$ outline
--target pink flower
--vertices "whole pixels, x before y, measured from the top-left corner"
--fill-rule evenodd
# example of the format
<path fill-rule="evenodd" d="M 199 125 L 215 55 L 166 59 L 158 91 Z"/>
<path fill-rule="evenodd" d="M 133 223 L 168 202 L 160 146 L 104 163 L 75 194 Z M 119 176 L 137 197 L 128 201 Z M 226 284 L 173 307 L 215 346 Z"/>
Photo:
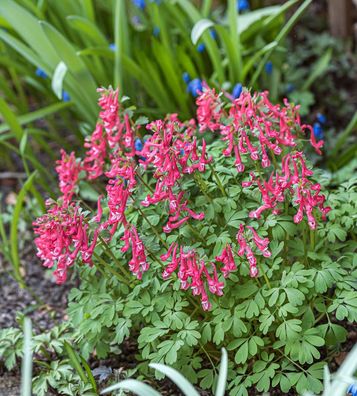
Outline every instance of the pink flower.
<path fill-rule="evenodd" d="M 61 159 L 57 161 L 56 171 L 58 175 L 59 179 L 59 188 L 63 195 L 62 198 L 67 205 L 71 200 L 78 182 L 79 174 L 81 170 L 81 165 L 76 159 L 74 152 L 69 155 L 63 150 L 61 150 Z"/>
<path fill-rule="evenodd" d="M 95 231 L 91 245 L 88 244 L 88 236 L 89 232 L 88 227 L 83 225 L 84 217 L 78 213 L 78 207 L 65 205 L 61 206 L 47 200 L 46 204 L 49 208 L 46 214 L 39 218 L 34 223 L 34 231 L 37 236 L 35 242 L 37 249 L 37 255 L 43 262 L 44 266 L 50 268 L 55 267 L 54 275 L 56 279 L 57 283 L 64 283 L 67 276 L 67 269 L 72 265 L 81 252 L 85 263 L 91 264 L 91 259 L 96 243 L 98 232 Z"/>
<path fill-rule="evenodd" d="M 139 279 L 141 279 L 144 272 L 146 272 L 149 268 L 149 264 L 147 260 L 144 245 L 138 234 L 137 230 L 134 226 L 128 225 L 125 229 L 123 238 L 121 238 L 125 243 L 122 249 L 121 248 L 122 252 L 127 252 L 131 246 L 132 252 L 132 257 L 129 263 L 129 268 L 134 275 Z"/>

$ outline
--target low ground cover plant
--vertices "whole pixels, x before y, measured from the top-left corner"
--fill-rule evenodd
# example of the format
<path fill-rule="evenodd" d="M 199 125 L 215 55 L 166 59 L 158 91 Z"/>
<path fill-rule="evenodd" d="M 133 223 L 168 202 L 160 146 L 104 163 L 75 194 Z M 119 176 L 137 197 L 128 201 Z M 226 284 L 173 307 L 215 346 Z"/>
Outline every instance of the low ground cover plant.
<path fill-rule="evenodd" d="M 126 97 L 120 99 L 118 91 L 101 89 L 99 118 L 93 134 L 86 140 L 83 159 L 63 151 L 56 167 L 62 197 L 47 202 L 48 212 L 34 222 L 38 254 L 45 266 L 51 268 L 58 283 L 65 282 L 70 272 L 78 273 L 82 284 L 71 292 L 68 311 L 76 342 L 85 359 L 94 351 L 99 359 L 118 352 L 118 347 L 128 337 L 137 338 L 139 369 L 147 373 L 149 362 L 165 363 L 180 369 L 188 379 L 204 388 L 213 388 L 216 378 L 221 346 L 228 350 L 228 387 L 232 395 L 246 395 L 253 386 L 260 392 L 279 386 L 283 393 L 294 387 L 299 393 L 308 390 L 317 393 L 322 390 L 323 360 L 329 351 L 345 341 L 347 332 L 341 321 L 355 322 L 357 318 L 355 239 L 356 217 L 356 192 L 353 180 L 329 195 L 321 186 L 302 150 L 309 143 L 320 154 L 324 142 L 316 140 L 311 126 L 302 124 L 296 107 L 285 101 L 284 105 L 272 105 L 266 92 L 252 93 L 244 89 L 236 99 L 224 92 L 216 92 L 204 84 L 197 97 L 197 118 L 183 123 L 176 114 L 149 123 L 142 116 L 135 120 L 133 108 L 124 108 Z M 205 143 L 213 134 L 216 138 L 209 144 Z"/>

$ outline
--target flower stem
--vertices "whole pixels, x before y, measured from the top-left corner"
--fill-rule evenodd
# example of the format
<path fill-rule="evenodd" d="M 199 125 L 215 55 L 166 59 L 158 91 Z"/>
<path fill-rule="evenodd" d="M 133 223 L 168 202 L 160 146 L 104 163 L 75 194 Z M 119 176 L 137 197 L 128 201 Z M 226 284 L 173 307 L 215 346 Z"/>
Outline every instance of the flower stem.
<path fill-rule="evenodd" d="M 150 221 L 143 211 L 142 211 L 140 207 L 138 207 L 136 208 L 143 217 L 145 220 L 149 225 L 155 234 L 163 245 L 168 249 L 168 245 L 167 244 L 161 237 L 159 233 L 155 227 Z"/>
<path fill-rule="evenodd" d="M 218 175 L 215 171 L 212 165 L 213 164 L 209 164 L 210 170 L 211 170 L 214 177 L 217 183 L 217 184 L 223 195 L 223 196 L 227 197 L 228 196 L 220 179 Z"/>
<path fill-rule="evenodd" d="M 110 272 L 117 277 L 120 281 L 128 286 L 130 286 L 130 282 L 129 282 L 124 278 L 115 270 L 103 259 L 97 254 L 98 253 L 93 252 L 94 257 L 98 260 L 100 264 L 101 264 Z"/>

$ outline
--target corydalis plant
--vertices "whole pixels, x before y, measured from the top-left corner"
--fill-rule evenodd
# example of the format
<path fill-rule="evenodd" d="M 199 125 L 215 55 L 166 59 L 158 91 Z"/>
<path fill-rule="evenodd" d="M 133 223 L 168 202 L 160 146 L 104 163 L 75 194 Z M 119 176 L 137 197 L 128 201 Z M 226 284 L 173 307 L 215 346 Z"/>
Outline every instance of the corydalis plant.
<path fill-rule="evenodd" d="M 59 186 L 63 196 L 56 202 L 48 202 L 49 211 L 35 222 L 36 243 L 39 256 L 47 267 L 55 267 L 54 273 L 58 283 L 65 282 L 68 268 L 80 257 L 83 263 L 100 265 L 104 262 L 95 252 L 97 245 L 108 247 L 115 236 L 121 235 L 123 255 L 130 250 L 129 269 L 140 280 L 152 263 L 163 267 L 162 278 L 178 277 L 182 289 L 191 289 L 193 295 L 200 295 L 203 310 L 211 309 L 210 294 L 222 296 L 225 279 L 240 266 L 247 266 L 251 277 L 259 277 L 259 262 L 270 258 L 269 237 L 259 234 L 259 220 L 270 212 L 277 216 L 291 206 L 297 206 L 294 222 L 300 223 L 305 215 L 312 230 L 316 228 L 316 217 L 325 218 L 329 208 L 324 206 L 325 198 L 318 183 L 311 181 L 312 173 L 298 144 L 309 135 L 311 144 L 319 154 L 323 141 L 316 142 L 311 127 L 301 124 L 297 108 L 287 103 L 283 106 L 270 104 L 267 92 L 253 94 L 244 90 L 236 100 L 205 86 L 197 101 L 197 119 L 182 123 L 175 114 L 147 124 L 142 146 L 142 129 L 130 119 L 130 114 L 118 101 L 118 91 L 101 89 L 99 120 L 92 135 L 85 143 L 86 153 L 83 160 L 76 159 L 73 153 L 67 154 L 63 151 L 56 170 L 59 176 Z M 205 203 L 213 202 L 216 192 L 207 187 L 210 181 L 214 181 L 218 192 L 228 201 L 234 200 L 234 196 L 229 196 L 221 180 L 210 150 L 200 133 L 215 133 L 222 141 L 222 155 L 226 157 L 224 169 L 236 168 L 236 183 L 246 191 L 249 207 L 253 207 L 246 219 L 242 219 L 235 237 L 231 234 L 220 251 L 208 245 L 199 232 L 206 227 L 206 240 L 210 238 L 208 231 L 212 232 L 223 222 L 219 217 L 205 211 Z M 105 194 L 99 195 L 96 210 L 86 214 L 76 196 L 79 180 L 105 182 Z M 143 238 L 147 233 L 140 230 L 144 222 L 148 223 L 150 231 L 160 245 L 158 258 L 150 245 L 144 245 Z M 260 193 L 259 204 L 249 190 L 256 187 Z M 153 210 L 159 214 L 159 219 L 154 225 L 150 219 Z M 128 220 L 128 214 L 137 212 L 136 222 Z M 190 189 L 182 188 L 189 183 Z"/>

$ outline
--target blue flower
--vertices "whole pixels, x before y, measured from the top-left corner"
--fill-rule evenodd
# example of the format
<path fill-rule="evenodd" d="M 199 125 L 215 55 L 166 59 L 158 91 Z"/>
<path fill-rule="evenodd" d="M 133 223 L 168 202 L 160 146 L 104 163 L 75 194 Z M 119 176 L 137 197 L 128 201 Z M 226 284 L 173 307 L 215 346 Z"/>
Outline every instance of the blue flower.
<path fill-rule="evenodd" d="M 204 43 L 200 43 L 197 47 L 197 51 L 200 53 L 204 52 L 205 50 L 205 45 Z"/>
<path fill-rule="evenodd" d="M 132 21 L 133 25 L 137 27 L 137 26 L 141 25 L 141 20 L 139 16 L 138 15 L 134 15 L 132 18 Z"/>
<path fill-rule="evenodd" d="M 143 147 L 143 144 L 140 138 L 137 138 L 135 141 L 135 150 L 138 151 L 142 151 Z"/>
<path fill-rule="evenodd" d="M 273 69 L 273 65 L 271 61 L 268 61 L 265 65 L 265 70 L 268 75 L 270 75 L 272 73 Z"/>
<path fill-rule="evenodd" d="M 313 126 L 313 132 L 316 139 L 320 140 L 324 138 L 324 133 L 322 127 L 320 123 L 316 122 Z"/>
<path fill-rule="evenodd" d="M 192 93 L 190 94 L 194 97 L 197 97 L 198 95 L 198 91 L 202 92 L 203 87 L 202 86 L 202 81 L 198 78 L 196 78 L 189 82 L 189 83 L 187 87 L 187 92 Z"/>
<path fill-rule="evenodd" d="M 187 84 L 189 83 L 191 79 L 189 74 L 188 72 L 184 72 L 182 75 L 182 77 L 183 81 Z"/>
<path fill-rule="evenodd" d="M 154 37 L 158 37 L 160 33 L 160 28 L 156 26 L 153 28 L 153 35 Z"/>
<path fill-rule="evenodd" d="M 357 396 L 357 383 L 353 384 L 352 384 L 348 387 L 347 392 L 347 394 L 351 394 L 353 396 Z"/>
<path fill-rule="evenodd" d="M 110 43 L 112 44 L 109 44 L 109 49 L 114 52 L 116 51 L 116 45 L 114 43 Z"/>
<path fill-rule="evenodd" d="M 325 124 L 327 121 L 327 119 L 325 115 L 321 113 L 318 113 L 316 117 L 317 121 L 321 124 Z"/>
<path fill-rule="evenodd" d="M 293 92 L 295 89 L 295 85 L 292 83 L 288 83 L 286 88 L 286 92 L 289 93 Z"/>
<path fill-rule="evenodd" d="M 144 10 L 146 6 L 145 0 L 132 0 L 132 3 L 138 8 L 142 10 Z"/>
<path fill-rule="evenodd" d="M 248 11 L 250 8 L 249 0 L 237 0 L 237 11 Z"/>
<path fill-rule="evenodd" d="M 41 78 L 46 79 L 48 77 L 46 73 L 43 69 L 39 68 L 37 68 L 35 73 L 36 75 L 37 76 Z"/>
<path fill-rule="evenodd" d="M 62 101 L 65 102 L 69 102 L 71 100 L 70 96 L 67 91 L 63 90 L 62 93 Z"/>
<path fill-rule="evenodd" d="M 242 90 L 243 88 L 241 83 L 237 83 L 234 87 L 232 93 L 232 95 L 234 99 L 238 99 L 240 96 L 242 92 Z"/>
<path fill-rule="evenodd" d="M 217 39 L 217 33 L 214 29 L 210 29 L 210 35 L 214 40 Z"/>

